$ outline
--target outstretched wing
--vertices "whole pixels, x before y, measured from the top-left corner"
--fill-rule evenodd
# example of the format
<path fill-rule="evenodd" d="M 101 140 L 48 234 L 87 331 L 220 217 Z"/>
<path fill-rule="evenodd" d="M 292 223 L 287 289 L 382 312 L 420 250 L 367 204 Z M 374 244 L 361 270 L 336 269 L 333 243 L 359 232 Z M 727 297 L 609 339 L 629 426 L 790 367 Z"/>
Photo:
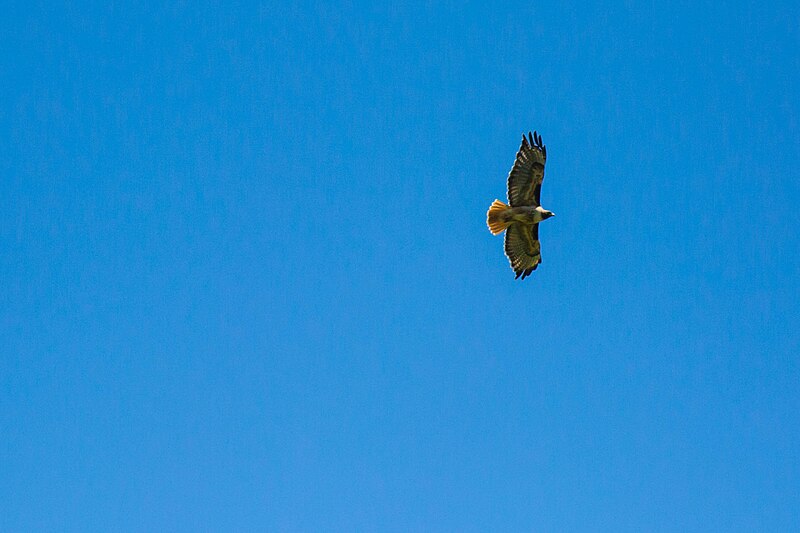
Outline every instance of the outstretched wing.
<path fill-rule="evenodd" d="M 523 280 L 536 269 L 541 262 L 540 245 L 538 238 L 538 224 L 529 225 L 521 223 L 513 223 L 506 229 L 504 248 L 512 268 L 516 274 L 516 278 L 522 277 Z"/>
<path fill-rule="evenodd" d="M 541 186 L 544 175 L 544 167 L 546 160 L 546 148 L 542 143 L 542 137 L 535 132 L 531 135 L 530 131 L 527 139 L 523 134 L 521 146 L 516 156 L 515 162 L 508 176 L 508 199 L 511 207 L 524 206 L 539 206 Z"/>

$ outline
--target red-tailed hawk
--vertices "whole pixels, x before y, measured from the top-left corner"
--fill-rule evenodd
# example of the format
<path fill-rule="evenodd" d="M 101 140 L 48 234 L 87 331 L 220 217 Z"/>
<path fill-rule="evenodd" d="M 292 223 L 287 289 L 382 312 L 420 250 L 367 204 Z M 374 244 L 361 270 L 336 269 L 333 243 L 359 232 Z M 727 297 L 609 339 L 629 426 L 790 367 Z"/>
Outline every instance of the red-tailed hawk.
<path fill-rule="evenodd" d="M 508 177 L 508 205 L 498 200 L 493 202 L 487 213 L 487 224 L 492 234 L 496 235 L 505 231 L 505 253 L 517 277 L 524 279 L 532 273 L 542 261 L 538 236 L 538 226 L 541 221 L 554 216 L 553 212 L 543 209 L 540 204 L 540 194 L 546 160 L 546 148 L 542 143 L 542 137 L 535 132 L 529 133 L 528 137 L 522 136 L 522 143 Z"/>

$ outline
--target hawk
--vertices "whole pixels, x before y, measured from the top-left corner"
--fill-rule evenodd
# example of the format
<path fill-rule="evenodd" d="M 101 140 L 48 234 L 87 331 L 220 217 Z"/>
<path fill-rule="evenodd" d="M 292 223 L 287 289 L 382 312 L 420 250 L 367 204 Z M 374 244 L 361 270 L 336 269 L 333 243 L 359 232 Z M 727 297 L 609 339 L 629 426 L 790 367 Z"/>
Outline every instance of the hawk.
<path fill-rule="evenodd" d="M 542 143 L 542 137 L 535 132 L 529 133 L 527 139 L 523 133 L 521 146 L 517 154 L 516 159 L 508 177 L 508 195 L 509 206 L 497 199 L 492 203 L 487 214 L 487 224 L 492 234 L 497 235 L 505 231 L 505 253 L 516 275 L 515 279 L 520 278 L 524 279 L 532 273 L 542 261 L 538 236 L 538 226 L 541 221 L 554 216 L 553 212 L 543 209 L 540 204 L 540 194 L 546 160 L 546 148 Z"/>

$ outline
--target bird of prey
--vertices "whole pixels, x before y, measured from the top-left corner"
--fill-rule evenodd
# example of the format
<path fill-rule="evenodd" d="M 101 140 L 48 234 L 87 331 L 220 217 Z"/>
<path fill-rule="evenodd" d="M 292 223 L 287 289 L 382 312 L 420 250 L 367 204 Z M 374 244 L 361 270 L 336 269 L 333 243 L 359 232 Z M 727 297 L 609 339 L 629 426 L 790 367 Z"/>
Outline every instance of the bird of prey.
<path fill-rule="evenodd" d="M 542 137 L 535 132 L 529 133 L 527 139 L 523 133 L 521 146 L 517 154 L 516 159 L 508 177 L 508 195 L 509 206 L 497 199 L 492 203 L 487 214 L 487 224 L 492 234 L 497 235 L 505 231 L 505 253 L 516 275 L 515 279 L 520 278 L 524 279 L 534 271 L 542 261 L 538 236 L 538 227 L 540 222 L 554 216 L 554 213 L 541 207 L 540 202 L 540 194 L 546 160 L 546 148 L 542 143 Z"/>

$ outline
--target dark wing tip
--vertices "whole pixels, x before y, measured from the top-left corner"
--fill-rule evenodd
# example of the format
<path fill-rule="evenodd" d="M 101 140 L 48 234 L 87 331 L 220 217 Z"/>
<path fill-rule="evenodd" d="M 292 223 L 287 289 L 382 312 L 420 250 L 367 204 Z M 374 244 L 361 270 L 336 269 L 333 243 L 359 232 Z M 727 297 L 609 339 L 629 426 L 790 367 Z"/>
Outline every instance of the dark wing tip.
<path fill-rule="evenodd" d="M 519 270 L 514 272 L 516 273 L 515 279 L 518 279 L 523 274 L 523 270 Z"/>

